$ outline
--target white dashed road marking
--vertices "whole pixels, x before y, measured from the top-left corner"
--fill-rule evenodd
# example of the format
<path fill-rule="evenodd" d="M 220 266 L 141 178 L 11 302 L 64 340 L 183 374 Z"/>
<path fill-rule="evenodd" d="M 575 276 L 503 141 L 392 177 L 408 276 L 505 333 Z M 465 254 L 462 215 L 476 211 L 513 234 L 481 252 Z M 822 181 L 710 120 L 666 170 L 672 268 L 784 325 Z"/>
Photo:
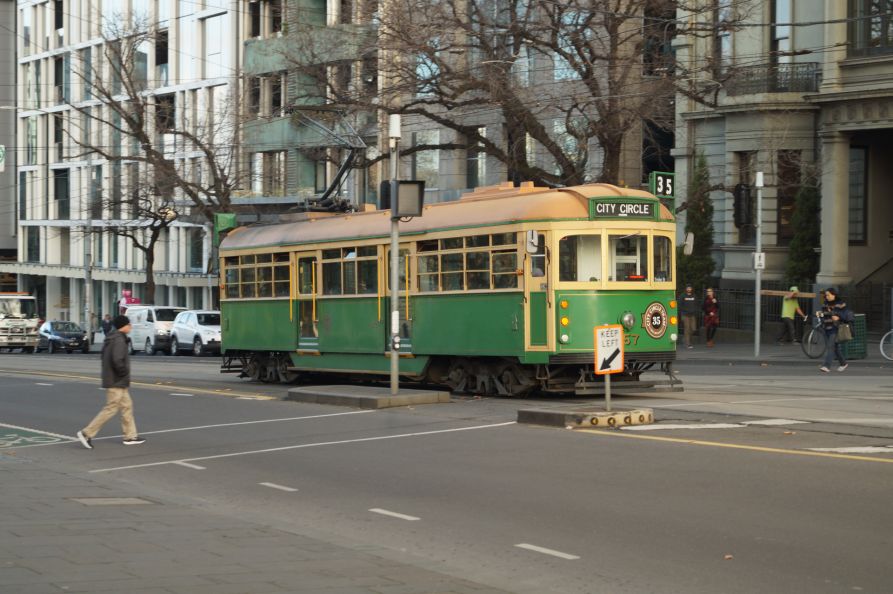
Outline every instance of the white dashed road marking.
<path fill-rule="evenodd" d="M 712 424 L 663 424 L 647 425 L 625 426 L 620 429 L 627 431 L 642 431 L 665 430 L 688 429 L 717 429 L 740 428 L 745 426 L 740 424 L 720 423 Z"/>
<path fill-rule="evenodd" d="M 169 395 L 173 396 L 186 397 L 190 397 L 194 396 L 193 394 L 185 393 L 172 393 Z"/>
<path fill-rule="evenodd" d="M 52 386 L 55 384 L 49 383 L 40 383 L 38 382 L 34 384 L 40 386 Z"/>
<path fill-rule="evenodd" d="M 567 560 L 576 560 L 581 557 L 558 551 L 526 543 L 515 544 L 515 547 L 532 551 L 556 557 Z"/>
<path fill-rule="evenodd" d="M 299 490 L 297 489 L 269 482 L 260 482 L 259 485 L 287 492 L 296 492 Z"/>
<path fill-rule="evenodd" d="M 383 515 L 397 518 L 409 521 L 417 521 L 421 519 L 418 517 L 403 514 L 379 508 L 372 508 L 367 511 Z"/>
<path fill-rule="evenodd" d="M 852 447 L 826 448 L 807 448 L 811 451 L 842 453 L 893 453 L 893 446 L 854 446 Z"/>
<path fill-rule="evenodd" d="M 767 420 L 748 421 L 741 423 L 747 425 L 770 426 L 783 426 L 788 425 L 810 423 L 807 421 L 794 420 L 786 419 L 765 419 Z"/>
<path fill-rule="evenodd" d="M 186 462 L 180 461 L 176 461 L 178 462 L 172 462 L 175 464 L 192 469 L 197 470 L 205 470 L 206 468 L 202 466 L 197 465 Z"/>
<path fill-rule="evenodd" d="M 766 420 L 747 421 L 739 423 L 722 423 L 678 424 L 667 423 L 661 424 L 628 426 L 620 427 L 625 431 L 644 431 L 667 430 L 690 429 L 723 429 L 744 428 L 750 426 L 784 426 L 798 424 L 808 424 L 808 421 L 802 421 L 786 419 L 764 419 Z"/>

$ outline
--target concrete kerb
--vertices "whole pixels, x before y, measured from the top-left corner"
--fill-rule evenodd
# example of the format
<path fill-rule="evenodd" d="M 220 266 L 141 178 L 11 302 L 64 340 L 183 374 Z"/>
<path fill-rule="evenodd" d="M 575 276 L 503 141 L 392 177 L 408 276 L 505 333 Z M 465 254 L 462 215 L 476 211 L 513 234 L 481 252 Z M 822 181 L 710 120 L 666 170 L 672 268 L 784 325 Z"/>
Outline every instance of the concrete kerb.
<path fill-rule="evenodd" d="M 331 385 L 329 386 L 303 386 L 289 389 L 283 400 L 367 409 L 377 409 L 427 404 L 446 403 L 450 402 L 450 394 L 445 391 L 406 389 L 401 390 L 397 396 L 391 396 L 389 388 L 364 386 Z"/>
<path fill-rule="evenodd" d="M 522 409 L 518 411 L 517 423 L 561 427 L 571 429 L 590 428 L 614 428 L 624 426 L 652 424 L 654 420 L 653 409 L 645 408 L 622 410 L 609 412 L 602 410 L 573 410 L 551 409 Z"/>

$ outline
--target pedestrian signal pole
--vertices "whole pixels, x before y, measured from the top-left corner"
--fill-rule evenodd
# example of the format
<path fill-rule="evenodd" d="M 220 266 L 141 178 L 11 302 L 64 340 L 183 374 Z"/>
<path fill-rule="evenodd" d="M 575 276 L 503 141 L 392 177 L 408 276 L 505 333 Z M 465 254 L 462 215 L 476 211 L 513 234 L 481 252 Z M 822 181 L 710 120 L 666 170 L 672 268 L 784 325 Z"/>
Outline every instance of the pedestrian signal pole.
<path fill-rule="evenodd" d="M 756 172 L 755 179 L 755 184 L 757 191 L 757 196 L 755 226 L 756 244 L 754 256 L 755 284 L 755 307 L 754 322 L 755 326 L 754 341 L 754 357 L 758 358 L 760 354 L 761 324 L 761 283 L 762 271 L 765 266 L 765 255 L 762 250 L 762 193 L 764 182 L 764 176 L 762 171 Z"/>
<path fill-rule="evenodd" d="M 399 155 L 398 150 L 401 133 L 401 115 L 392 113 L 389 117 L 390 163 L 390 175 L 391 185 L 390 192 L 391 224 L 390 284 L 390 299 L 391 305 L 390 328 L 390 381 L 391 395 L 397 396 L 399 390 L 399 349 L 400 345 L 399 328 L 399 234 L 397 210 L 398 162 Z"/>

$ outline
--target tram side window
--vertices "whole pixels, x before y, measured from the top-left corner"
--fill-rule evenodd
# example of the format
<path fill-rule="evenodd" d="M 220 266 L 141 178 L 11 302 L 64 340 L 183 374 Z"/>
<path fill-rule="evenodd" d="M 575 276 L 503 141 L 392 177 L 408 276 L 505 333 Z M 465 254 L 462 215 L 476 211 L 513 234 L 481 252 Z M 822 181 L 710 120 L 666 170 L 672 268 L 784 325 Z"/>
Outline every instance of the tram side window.
<path fill-rule="evenodd" d="M 238 257 L 226 257 L 224 261 L 225 275 L 225 294 L 227 298 L 237 299 L 240 295 L 239 278 L 240 278 L 238 265 L 239 259 Z"/>
<path fill-rule="evenodd" d="M 672 281 L 672 246 L 670 238 L 662 236 L 654 236 L 654 242 L 653 246 L 654 252 L 654 280 L 657 282 L 663 282 Z"/>
<path fill-rule="evenodd" d="M 624 235 L 610 235 L 609 240 L 610 274 L 608 280 L 618 282 L 643 282 L 648 280 L 647 270 L 648 262 L 648 245 L 647 236 L 637 233 Z"/>
<path fill-rule="evenodd" d="M 571 282 L 598 282 L 602 279 L 601 235 L 576 235 L 561 238 L 559 245 L 559 280 Z"/>
<path fill-rule="evenodd" d="M 544 277 L 546 274 L 546 261 L 545 238 L 544 234 L 537 234 L 537 251 L 531 255 L 531 277 Z"/>
<path fill-rule="evenodd" d="M 517 288 L 517 236 L 514 232 L 490 235 L 479 235 L 438 240 L 425 240 L 416 243 L 417 259 L 418 286 L 420 292 L 504 289 Z"/>
<path fill-rule="evenodd" d="M 322 275 L 323 279 L 322 288 L 322 295 L 343 295 L 376 294 L 378 290 L 377 251 L 376 245 L 362 247 L 348 247 L 337 249 L 323 250 Z"/>

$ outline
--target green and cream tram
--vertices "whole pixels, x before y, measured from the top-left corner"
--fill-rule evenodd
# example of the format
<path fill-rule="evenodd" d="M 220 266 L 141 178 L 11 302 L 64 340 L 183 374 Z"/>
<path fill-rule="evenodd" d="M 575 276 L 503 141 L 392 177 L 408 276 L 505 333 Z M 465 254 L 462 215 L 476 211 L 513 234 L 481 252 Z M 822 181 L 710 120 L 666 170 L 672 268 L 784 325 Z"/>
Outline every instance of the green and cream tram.
<path fill-rule="evenodd" d="M 625 330 L 625 371 L 614 379 L 641 383 L 641 372 L 654 368 L 664 370 L 671 380 L 678 331 L 675 296 L 675 222 L 673 214 L 650 193 L 602 184 L 553 189 L 525 185 L 481 188 L 457 201 L 425 206 L 423 216 L 400 223 L 400 373 L 404 378 L 449 386 L 454 390 L 482 394 L 519 395 L 534 389 L 552 392 L 597 391 L 602 381 L 594 375 L 593 327 L 605 324 L 622 324 Z M 389 210 L 348 214 L 306 213 L 288 222 L 231 229 L 221 244 L 221 298 L 224 368 L 261 381 L 289 381 L 302 374 L 320 373 L 386 377 L 389 372 Z"/>

